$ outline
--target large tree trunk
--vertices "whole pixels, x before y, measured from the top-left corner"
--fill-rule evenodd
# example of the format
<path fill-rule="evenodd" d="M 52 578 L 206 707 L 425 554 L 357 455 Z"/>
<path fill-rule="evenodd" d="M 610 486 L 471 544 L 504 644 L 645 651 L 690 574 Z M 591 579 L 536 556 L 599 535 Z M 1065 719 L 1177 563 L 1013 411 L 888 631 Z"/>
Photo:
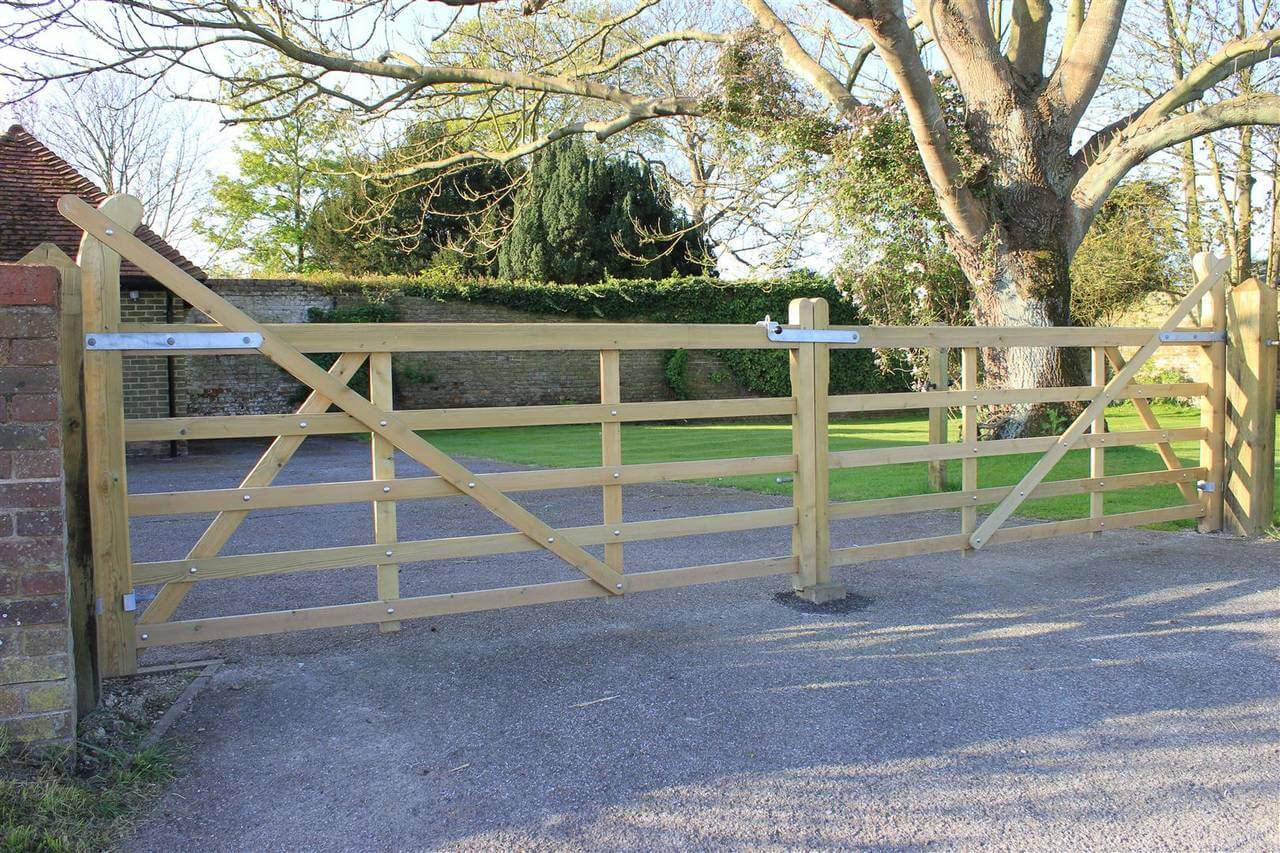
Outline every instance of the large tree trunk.
<path fill-rule="evenodd" d="M 1070 325 L 1070 296 L 1069 253 L 1057 242 L 1062 229 L 1037 230 L 999 226 L 986 246 L 976 249 L 961 244 L 952 247 L 973 289 L 975 321 L 978 325 L 1048 327 Z M 994 387 L 1030 388 L 1088 384 L 1083 359 L 1078 351 L 1049 347 L 985 348 L 982 354 L 983 383 Z M 1079 405 L 996 406 L 986 414 L 996 437 L 1007 438 L 1060 432 L 1064 419 L 1079 411 Z"/>

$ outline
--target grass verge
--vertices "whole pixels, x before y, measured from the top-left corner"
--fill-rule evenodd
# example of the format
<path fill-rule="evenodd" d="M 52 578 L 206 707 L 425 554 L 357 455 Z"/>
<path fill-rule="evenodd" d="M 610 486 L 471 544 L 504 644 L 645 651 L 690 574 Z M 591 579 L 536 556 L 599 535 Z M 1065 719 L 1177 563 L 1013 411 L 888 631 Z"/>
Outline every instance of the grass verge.
<path fill-rule="evenodd" d="M 189 669 L 136 675 L 105 681 L 99 707 L 84 717 L 77 727 L 77 750 L 22 751 L 0 740 L 0 853 L 23 851 L 98 851 L 112 848 L 130 832 L 133 819 L 175 775 L 169 750 L 161 746 L 140 746 L 155 724 L 198 674 L 198 670 Z"/>
<path fill-rule="evenodd" d="M 622 429 L 623 459 L 627 464 L 791 453 L 790 425 L 783 422 L 698 423 L 682 424 L 624 424 Z M 448 453 L 547 467 L 580 467 L 601 465 L 598 425 L 570 425 L 423 432 L 423 436 Z M 832 421 L 829 441 L 832 451 L 897 447 L 927 443 L 927 419 L 924 412 Z M 844 501 L 928 493 L 926 464 L 912 463 L 837 470 L 831 472 L 831 500 Z M 1119 513 L 1177 505 L 1182 499 L 1175 485 L 1163 485 L 1106 494 L 1106 513 Z M 985 458 L 979 461 L 979 487 L 1015 484 L 1039 457 L 1037 453 Z M 1110 475 L 1163 470 L 1163 464 L 1154 447 L 1138 446 L 1107 449 L 1106 470 Z M 1027 501 L 1019 510 L 1021 516 L 1054 520 L 1088 515 L 1087 494 Z M 718 478 L 708 482 L 771 494 L 790 494 L 790 484 L 771 475 Z M 1089 451 L 1071 451 L 1047 477 L 1052 480 L 1088 477 Z M 1156 412 L 1164 428 L 1199 427 L 1199 411 L 1171 406 L 1156 406 Z M 1107 419 L 1111 431 L 1145 429 L 1131 403 L 1108 408 Z M 1198 442 L 1174 442 L 1174 450 L 1186 466 L 1198 465 Z M 960 461 L 949 462 L 948 485 L 954 491 L 960 484 Z M 1166 528 L 1187 528 L 1195 523 L 1184 521 L 1158 526 Z"/>

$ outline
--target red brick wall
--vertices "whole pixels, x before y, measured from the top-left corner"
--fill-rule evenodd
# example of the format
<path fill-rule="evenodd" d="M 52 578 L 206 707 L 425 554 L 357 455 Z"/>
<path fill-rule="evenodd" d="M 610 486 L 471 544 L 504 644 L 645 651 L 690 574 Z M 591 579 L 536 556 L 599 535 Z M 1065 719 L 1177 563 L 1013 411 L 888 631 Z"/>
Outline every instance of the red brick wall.
<path fill-rule="evenodd" d="M 69 742 L 75 725 L 75 693 L 69 622 L 63 471 L 59 414 L 58 332 L 58 273 L 51 267 L 0 265 L 0 723 L 12 739 L 22 742 Z"/>

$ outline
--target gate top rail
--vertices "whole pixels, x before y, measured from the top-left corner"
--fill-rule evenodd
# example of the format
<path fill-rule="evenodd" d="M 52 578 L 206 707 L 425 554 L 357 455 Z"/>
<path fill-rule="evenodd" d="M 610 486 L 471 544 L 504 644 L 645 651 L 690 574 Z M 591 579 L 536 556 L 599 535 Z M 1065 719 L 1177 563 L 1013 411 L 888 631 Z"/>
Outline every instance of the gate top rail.
<path fill-rule="evenodd" d="M 771 340 L 761 326 L 748 324 L 571 323 L 408 323 L 261 324 L 266 331 L 301 352 L 577 351 L 688 349 L 791 349 L 803 344 L 795 341 Z M 857 334 L 857 342 L 827 343 L 830 348 L 884 348 L 981 347 L 986 348 L 1143 346 L 1160 330 L 1155 328 L 1033 327 L 973 327 L 925 326 L 919 327 L 831 326 L 830 331 Z M 167 336 L 227 331 L 217 324 L 120 324 L 120 333 Z M 1163 346 L 1204 346 L 1212 341 L 1201 333 L 1213 331 L 1196 327 L 1179 330 L 1197 334 L 1177 336 L 1159 343 Z M 154 353 L 173 352 L 175 348 L 138 351 Z M 784 324 L 782 330 L 800 328 Z"/>

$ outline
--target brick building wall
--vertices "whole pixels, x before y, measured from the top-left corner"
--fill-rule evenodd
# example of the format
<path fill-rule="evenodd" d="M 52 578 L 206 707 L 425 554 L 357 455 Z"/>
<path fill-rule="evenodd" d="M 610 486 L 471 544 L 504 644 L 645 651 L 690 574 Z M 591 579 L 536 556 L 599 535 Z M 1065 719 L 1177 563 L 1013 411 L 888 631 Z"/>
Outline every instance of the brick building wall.
<path fill-rule="evenodd" d="M 169 417 L 168 358 L 126 355 L 122 360 L 125 418 Z M 166 291 L 156 290 L 131 289 L 126 283 L 121 292 L 121 319 L 123 323 L 164 324 L 167 320 Z M 174 405 L 178 416 L 186 414 L 187 399 L 185 359 L 173 357 L 175 382 Z M 173 315 L 175 322 L 185 322 L 188 308 L 180 299 L 173 297 Z"/>
<path fill-rule="evenodd" d="M 62 445 L 59 409 L 59 367 L 58 273 L 51 267 L 0 265 L 0 725 L 15 742 L 71 743 L 75 726 L 75 686 L 69 618 Z"/>
<path fill-rule="evenodd" d="M 594 352 L 542 352 L 396 353 L 393 360 L 397 408 L 465 407 L 596 402 L 599 398 L 599 358 Z M 187 357 L 185 369 L 188 411 L 192 416 L 283 412 L 293 410 L 304 394 L 303 387 L 260 355 Z M 306 322 L 309 308 L 328 309 L 359 296 L 329 287 L 288 280 L 211 280 L 211 289 L 262 322 Z M 443 302 L 416 297 L 399 297 L 392 301 L 400 321 L 474 323 L 511 322 L 593 322 L 556 315 L 538 315 L 500 306 L 461 302 Z M 624 401 L 653 401 L 673 398 L 663 372 L 666 353 L 662 351 L 623 352 L 622 361 L 622 396 Z M 720 361 L 711 352 L 690 351 L 687 372 L 689 385 L 696 397 L 735 397 L 747 395 Z M 191 311 L 187 322 L 208 322 L 198 311 Z"/>

